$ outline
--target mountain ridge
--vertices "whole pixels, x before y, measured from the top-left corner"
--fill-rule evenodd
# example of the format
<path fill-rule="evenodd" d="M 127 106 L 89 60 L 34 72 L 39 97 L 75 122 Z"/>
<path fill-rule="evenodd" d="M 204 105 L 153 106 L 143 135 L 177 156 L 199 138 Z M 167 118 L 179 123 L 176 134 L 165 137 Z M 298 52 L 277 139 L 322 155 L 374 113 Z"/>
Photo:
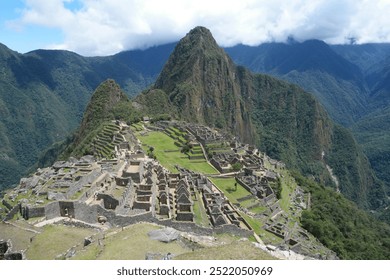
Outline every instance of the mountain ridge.
<path fill-rule="evenodd" d="M 390 88 L 386 83 L 388 76 L 390 49 L 390 44 L 337 45 L 330 45 L 324 49 L 325 43 L 316 42 L 319 48 L 308 48 L 300 55 L 297 49 L 303 50 L 306 43 L 293 42 L 295 43 L 266 43 L 257 47 L 239 46 L 226 49 L 236 63 L 249 67 L 252 71 L 266 73 L 296 84 L 302 87 L 307 91 L 315 95 L 330 115 L 332 119 L 350 129 L 367 155 L 378 177 L 386 183 L 388 194 L 390 190 L 390 178 L 387 171 L 390 164 L 389 149 L 387 143 L 390 136 L 390 130 L 386 128 L 386 121 L 390 102 L 388 97 Z M 330 69 L 338 69 L 337 65 L 344 71 L 353 70 L 353 75 L 348 79 L 334 71 L 324 71 L 324 65 L 330 65 Z M 290 64 L 288 69 L 267 63 L 274 60 L 281 64 Z M 301 63 L 308 60 L 308 65 L 313 64 L 313 68 L 302 71 Z M 323 49 L 331 59 L 326 60 L 323 55 L 316 55 Z"/>
<path fill-rule="evenodd" d="M 22 54 L 13 51 L 4 45 L 0 45 L 0 138 L 3 144 L 0 148 L 0 168 L 2 175 L 0 179 L 0 189 L 6 188 L 18 182 L 21 177 L 33 166 L 51 145 L 58 146 L 58 142 L 63 141 L 79 124 L 92 93 L 103 81 L 109 78 L 113 78 L 117 80 L 128 96 L 132 96 L 148 86 L 154 81 L 169 54 L 172 45 L 163 45 L 166 54 L 162 53 L 152 62 L 148 62 L 151 67 L 147 67 L 146 58 L 151 54 L 156 56 L 156 49 L 122 53 L 108 57 L 84 57 L 72 52 L 55 50 L 37 50 Z"/>
<path fill-rule="evenodd" d="M 121 53 L 108 58 L 97 57 L 93 58 L 86 58 L 76 55 L 76 62 L 81 64 L 82 65 L 90 65 L 84 61 L 93 61 L 93 65 L 85 71 L 73 71 L 79 76 L 85 77 L 85 80 L 81 79 L 77 79 L 73 82 L 72 76 L 61 76 L 61 71 L 65 71 L 60 68 L 56 67 L 56 75 L 48 74 L 48 68 L 47 63 L 37 63 L 36 67 L 43 72 L 44 79 L 43 87 L 41 86 L 34 90 L 36 92 L 52 92 L 51 88 L 53 85 L 58 87 L 61 84 L 67 84 L 70 86 L 63 86 L 53 95 L 52 99 L 58 101 L 49 101 L 55 103 L 57 102 L 62 109 L 52 112 L 44 118 L 40 117 L 42 119 L 46 121 L 50 119 L 54 120 L 65 117 L 64 124 L 69 123 L 69 120 L 73 120 L 71 124 L 66 126 L 60 121 L 56 124 L 52 123 L 34 124 L 32 126 L 36 126 L 44 128 L 48 131 L 51 131 L 51 138 L 45 143 L 52 143 L 64 138 L 64 132 L 68 132 L 76 127 L 82 116 L 82 112 L 81 108 L 85 108 L 88 99 L 94 88 L 92 86 L 96 83 L 96 87 L 102 81 L 100 77 L 97 73 L 102 73 L 101 69 L 106 69 L 107 73 L 113 70 L 115 67 L 111 66 L 113 62 L 117 66 L 122 57 L 128 57 L 128 59 L 134 59 L 134 57 L 139 57 L 141 52 L 145 54 L 141 60 L 140 58 L 137 69 L 142 69 L 143 65 L 145 70 L 147 63 L 142 63 L 142 61 L 147 61 L 147 52 L 137 51 L 137 54 L 132 56 L 127 52 Z M 36 141 L 36 140 L 28 142 L 23 146 L 24 142 L 12 139 L 8 139 L 9 135 L 17 135 L 19 134 L 6 132 L 0 136 L 5 141 L 2 143 L 22 143 L 22 148 L 19 149 L 19 159 L 24 152 L 23 158 L 30 158 L 29 161 L 24 164 L 24 166 L 19 169 L 15 167 L 9 168 L 13 163 L 11 162 L 18 163 L 15 160 L 15 155 L 10 151 L 15 148 L 9 148 L 9 144 L 2 149 L 2 159 L 7 159 L 6 163 L 2 165 L 3 170 L 18 170 L 16 173 L 21 173 L 18 171 L 25 168 L 31 163 L 36 161 L 36 155 L 45 148 L 47 147 L 47 144 L 39 146 L 36 148 L 27 146 Z M 31 61 L 35 62 L 44 56 L 50 57 L 50 55 L 57 54 L 61 54 L 61 51 L 56 51 L 52 52 L 50 51 L 41 50 L 34 52 L 34 51 L 23 55 L 16 52 L 8 52 L 9 57 L 15 57 L 17 63 L 13 64 L 17 66 L 25 55 L 27 55 L 29 61 L 29 65 L 33 64 Z M 119 75 L 118 79 L 121 85 L 130 96 L 128 88 L 134 85 L 139 89 L 144 88 L 148 80 L 153 82 L 153 78 L 148 78 L 143 80 L 139 86 L 136 81 L 131 82 L 131 78 L 127 84 L 123 79 L 126 75 Z M 176 114 L 179 114 L 168 99 L 164 98 L 161 98 L 161 94 L 159 94 L 159 89 L 154 89 L 155 96 L 158 100 L 157 104 L 163 103 L 165 105 L 160 107 L 170 110 Z M 64 107 L 61 98 L 70 97 L 66 94 L 67 90 L 70 93 L 76 93 L 70 102 L 73 106 Z M 2 98 L 2 104 L 0 104 L 1 112 L 9 115 L 10 110 Z M 234 94 L 233 97 L 231 104 L 230 102 L 231 108 L 241 109 L 242 101 L 237 101 L 239 104 L 235 104 Z M 14 90 L 13 86 L 19 86 L 15 80 L 13 85 L 6 85 L 10 90 L 6 90 L 2 92 L 11 92 Z M 116 67 L 113 73 L 117 73 L 123 71 L 117 69 L 128 69 L 127 66 Z M 169 47 L 167 44 L 165 56 L 166 54 L 168 56 L 170 49 L 176 44 L 171 44 Z M 29 86 L 34 82 L 27 79 L 25 84 L 27 88 Z M 246 137 L 254 140 L 253 142 L 257 141 L 255 135 L 249 136 Z M 128 70 L 129 75 L 137 76 L 138 73 L 129 71 Z M 245 72 L 241 67 L 236 69 L 241 69 L 234 73 L 243 73 Z M 37 112 L 45 111 L 44 107 L 34 110 Z M 267 142 L 262 145 L 272 146 L 272 141 Z M 153 48 L 153 50 L 156 55 L 160 47 Z M 159 63 L 162 67 L 164 59 L 160 58 Z M 13 179 L 18 178 L 10 172 L 6 172 L 9 173 Z M 219 120 L 219 126 L 225 125 L 223 121 Z M 250 122 L 253 116 L 245 116 Z M 64 55 L 74 55 L 73 53 L 65 52 Z M 89 90 L 79 84 L 88 85 Z M 50 114 L 58 114 L 58 117 L 52 117 Z M 86 69 L 84 66 L 80 66 L 79 70 Z M 154 66 L 157 64 L 153 64 L 154 71 L 159 68 Z M 83 96 L 81 102 L 76 98 Z M 190 118 L 195 114 L 188 114 L 188 118 Z M 23 95 L 19 99 L 24 99 L 27 97 Z M 250 131 L 251 127 L 249 126 L 245 131 Z M 26 151 L 28 149 L 28 156 L 25 157 Z M 34 104 L 34 99 L 28 102 Z M 319 157 L 319 152 L 316 152 L 316 157 Z M 92 71 L 94 69 L 100 69 L 96 72 Z M 34 158 L 31 158 L 30 154 L 34 154 Z M 4 180 L 5 185 L 9 178 Z M 11 68 L 7 68 L 3 68 L 7 71 Z M 7 53 L 7 51 L 2 50 L 1 52 Z M 219 118 L 223 120 L 224 115 Z M 25 131 L 30 131 L 29 129 L 23 129 Z M 231 123 L 234 123 L 234 120 L 230 120 Z M 287 142 L 282 145 L 289 145 Z M 75 87 L 70 92 L 71 87 Z M 57 130 L 51 130 L 57 127 Z M 78 58 L 81 62 L 77 62 Z M 72 84 L 68 82 L 72 80 Z M 13 127 L 17 127 L 16 123 Z M 30 74 L 25 76 L 30 77 Z M 51 93 L 45 96 L 50 96 Z M 33 150 L 39 151 L 37 153 Z M 0 126 L 0 128 L 6 125 Z M 231 124 L 230 127 L 234 127 Z M 57 132 L 61 130 L 61 133 Z M 24 111 L 28 111 L 28 109 Z"/>
<path fill-rule="evenodd" d="M 218 47 L 210 32 L 204 28 L 198 27 L 191 31 L 179 42 L 162 71 L 153 89 L 138 96 L 135 100 L 141 103 L 149 93 L 158 90 L 165 102 L 170 105 L 178 117 L 224 129 L 249 142 L 257 145 L 274 158 L 282 160 L 292 167 L 331 183 L 322 156 L 323 152 L 342 183 L 341 191 L 364 207 L 368 207 L 367 200 L 372 207 L 377 208 L 383 203 L 379 197 L 370 193 L 383 192 L 383 187 L 372 172 L 367 161 L 349 133 L 331 122 L 322 106 L 309 94 L 297 87 L 268 76 L 259 74 L 254 75 L 242 67 L 236 67 L 222 49 Z M 340 155 L 347 156 L 349 152 L 353 152 L 347 169 L 336 162 L 344 160 L 339 159 Z M 344 147 L 339 134 L 346 135 L 349 143 Z M 218 122 L 221 115 L 228 122 Z M 242 115 L 236 112 L 247 112 L 248 116 Z M 161 113 L 159 108 L 155 108 L 155 113 Z M 331 143 L 338 143 L 336 147 Z M 147 104 L 143 104 L 146 109 Z"/>

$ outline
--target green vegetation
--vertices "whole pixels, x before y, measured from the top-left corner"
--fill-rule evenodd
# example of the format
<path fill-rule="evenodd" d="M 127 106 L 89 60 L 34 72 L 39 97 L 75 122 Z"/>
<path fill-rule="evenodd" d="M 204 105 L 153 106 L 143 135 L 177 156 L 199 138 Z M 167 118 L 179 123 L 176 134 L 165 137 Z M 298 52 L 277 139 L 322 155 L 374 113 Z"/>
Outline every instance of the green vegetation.
<path fill-rule="evenodd" d="M 16 221 L 12 223 L 14 223 L 18 225 L 16 226 L 12 225 L 3 223 L 4 222 L 0 222 L 0 239 L 7 240 L 12 240 L 13 248 L 13 250 L 17 251 L 20 250 L 25 250 L 30 244 L 30 239 L 35 238 L 33 237 L 37 234 L 31 231 L 30 230 L 30 225 L 23 221 Z"/>
<path fill-rule="evenodd" d="M 217 127 L 238 136 L 242 142 L 255 145 L 272 158 L 284 161 L 289 169 L 296 169 L 307 176 L 313 176 L 325 185 L 331 185 L 332 181 L 324 161 L 333 169 L 342 186 L 341 191 L 350 199 L 356 202 L 362 208 L 378 209 L 384 203 L 385 191 L 384 187 L 374 174 L 367 159 L 359 149 L 349 131 L 334 124 L 326 112 L 314 97 L 297 86 L 266 75 L 253 74 L 243 67 L 237 67 L 229 60 L 225 60 L 226 54 L 218 46 L 210 33 L 207 29 L 199 27 L 194 29 L 179 42 L 152 89 L 144 93 L 136 100 L 146 112 L 148 107 L 148 94 L 153 100 L 159 99 L 163 107 L 174 117 L 181 120 L 205 124 L 211 127 Z M 325 44 L 318 42 L 313 44 L 328 52 Z M 194 69 L 191 65 L 197 65 L 201 63 L 206 67 Z M 228 75 L 222 75 L 219 73 L 235 73 L 234 79 Z M 212 148 L 207 146 L 206 153 L 212 153 Z M 157 112 L 160 108 L 154 106 L 152 111 Z M 331 71 L 331 67 L 327 64 L 325 68 Z M 324 151 L 326 159 L 321 158 Z M 348 166 L 344 165 L 348 161 Z"/>
<path fill-rule="evenodd" d="M 159 162 L 165 167 L 172 172 L 177 172 L 175 165 L 176 165 L 195 171 L 206 174 L 213 174 L 218 173 L 215 169 L 204 160 L 189 160 L 188 157 L 179 151 L 179 147 L 174 144 L 175 140 L 170 137 L 164 133 L 156 131 L 152 131 L 147 133 L 146 135 L 137 135 L 138 139 L 139 138 L 147 151 L 151 147 L 155 147 L 153 152 Z"/>
<path fill-rule="evenodd" d="M 35 236 L 30 246 L 26 252 L 27 259 L 34 260 L 45 260 L 56 259 L 59 255 L 63 258 L 68 249 L 74 246 L 82 245 L 85 238 L 90 236 L 96 234 L 95 230 L 81 228 L 62 226 L 64 225 L 49 225 L 45 226 L 43 232 Z"/>
<path fill-rule="evenodd" d="M 115 230 L 105 236 L 100 242 L 105 245 L 100 246 L 96 244 L 92 244 L 76 254 L 74 259 L 123 260 L 123 259 L 132 260 L 144 260 L 147 253 L 164 254 L 170 253 L 174 255 L 179 255 L 190 251 L 190 249 L 183 246 L 178 242 L 176 241 L 169 243 L 165 243 L 155 240 L 151 240 L 147 234 L 153 230 L 159 229 L 161 227 L 149 224 L 138 224 L 127 227 L 122 230 Z"/>
<path fill-rule="evenodd" d="M 305 42 L 292 44 L 282 44 L 276 43 L 266 44 L 256 47 L 242 46 L 225 49 L 238 64 L 243 65 L 258 73 L 269 73 L 290 82 L 297 84 L 308 92 L 314 94 L 325 108 L 334 121 L 350 128 L 369 160 L 372 167 L 379 179 L 385 181 L 387 194 L 390 190 L 390 175 L 388 171 L 390 164 L 390 134 L 389 119 L 390 115 L 389 100 L 389 71 L 390 59 L 386 59 L 389 48 L 388 44 L 338 45 L 328 46 L 324 42 L 313 40 Z M 346 154 L 351 159 L 352 155 L 358 159 L 343 170 L 339 167 L 337 172 L 345 188 L 342 192 L 361 206 L 378 209 L 385 208 L 386 204 L 382 206 L 384 194 L 382 187 L 378 186 L 378 182 L 372 175 L 372 171 L 365 167 L 367 163 L 361 153 L 353 151 L 349 154 L 347 150 L 356 147 L 353 142 L 351 147 L 346 147 L 345 155 L 340 155 L 338 161 L 343 159 Z M 367 185 L 370 185 L 369 190 L 354 192 L 350 191 L 358 186 L 359 191 Z M 331 182 L 322 181 L 327 185 Z M 292 58 L 290 53 L 295 53 Z M 363 196 L 367 191 L 367 197 Z"/>
<path fill-rule="evenodd" d="M 210 227 L 210 222 L 203 204 L 201 200 L 197 199 L 198 200 L 193 200 L 194 202 L 193 208 L 195 219 L 195 223 L 201 226 L 206 227 Z"/>
<path fill-rule="evenodd" d="M 387 186 L 388 194 L 390 191 L 390 172 L 388 172 L 390 163 L 390 144 L 390 127 L 389 123 L 390 115 L 390 108 L 382 108 L 373 112 L 360 120 L 351 128 L 358 142 L 362 144 L 365 153 L 369 159 L 372 167 L 376 172 L 377 176 L 385 182 Z"/>
<path fill-rule="evenodd" d="M 79 129 L 76 134 L 73 141 L 62 155 L 65 158 L 70 155 L 79 157 L 88 154 L 98 153 L 101 156 L 110 158 L 114 147 L 111 142 L 113 134 L 116 129 L 114 124 L 109 123 L 114 119 L 130 122 L 134 122 L 139 120 L 141 116 L 137 110 L 133 108 L 132 104 L 117 84 L 112 80 L 107 80 L 95 90 L 84 114 L 82 122 Z"/>
<path fill-rule="evenodd" d="M 238 172 L 237 171 L 241 170 L 242 166 L 243 167 L 241 163 L 237 162 L 238 163 L 234 163 L 232 166 L 232 171 Z"/>
<path fill-rule="evenodd" d="M 323 187 L 295 172 L 293 174 L 298 184 L 311 193 L 311 206 L 310 210 L 305 210 L 302 215 L 301 224 L 305 228 L 321 241 L 324 245 L 337 253 L 340 258 L 345 259 L 390 259 L 390 229 L 389 225 L 379 222 L 365 212 L 357 208 L 355 204 L 346 199 L 340 194 L 335 193 L 333 190 Z"/>
<path fill-rule="evenodd" d="M 28 199 L 30 203 L 36 203 L 38 200 L 41 201 L 41 204 L 44 205 L 48 203 L 49 201 L 46 195 L 42 196 L 44 195 L 38 196 L 32 195 L 32 190 L 30 190 L 20 193 L 14 194 L 9 191 L 5 194 L 3 199 L 9 204 L 13 207 L 25 199 Z M 10 199 L 10 197 L 12 194 L 13 199 Z"/>
<path fill-rule="evenodd" d="M 283 172 L 285 177 L 278 180 L 278 184 L 280 184 L 281 188 L 279 202 L 281 209 L 287 213 L 289 213 L 289 207 L 291 203 L 290 196 L 293 192 L 295 188 L 296 184 L 295 182 L 289 173 L 285 172 Z"/>
<path fill-rule="evenodd" d="M 73 131 L 79 126 L 81 119 L 91 95 L 98 85 L 109 77 L 117 81 L 129 96 L 134 96 L 154 82 L 175 44 L 158 47 L 158 51 L 154 48 L 142 51 L 130 51 L 107 57 L 84 57 L 68 51 L 38 50 L 24 54 L 16 53 L 0 43 L 0 67 L 1 71 L 0 92 L 0 146 L 0 189 L 7 188 L 19 181 L 37 161 L 38 157 L 44 156 L 39 166 L 51 164 L 63 150 L 63 147 L 53 147 L 50 152 L 50 157 L 43 152 L 54 143 L 61 142 Z M 118 108 L 119 114 L 126 111 Z"/>
<path fill-rule="evenodd" d="M 249 241 L 234 241 L 229 244 L 221 246 L 200 249 L 193 252 L 183 254 L 176 257 L 175 256 L 175 260 L 233 260 L 273 260 L 277 259 L 257 248 Z"/>
<path fill-rule="evenodd" d="M 263 224 L 260 220 L 254 218 L 246 214 L 242 213 L 241 214 L 241 215 L 251 227 L 253 230 L 265 243 L 270 244 L 278 245 L 278 244 L 282 243 L 282 239 L 267 231 L 262 228 Z"/>
<path fill-rule="evenodd" d="M 251 193 L 249 192 L 239 184 L 236 182 L 235 178 L 210 178 L 213 183 L 224 193 L 231 203 L 235 204 L 238 203 L 237 199 L 245 197 L 249 195 L 251 195 Z"/>

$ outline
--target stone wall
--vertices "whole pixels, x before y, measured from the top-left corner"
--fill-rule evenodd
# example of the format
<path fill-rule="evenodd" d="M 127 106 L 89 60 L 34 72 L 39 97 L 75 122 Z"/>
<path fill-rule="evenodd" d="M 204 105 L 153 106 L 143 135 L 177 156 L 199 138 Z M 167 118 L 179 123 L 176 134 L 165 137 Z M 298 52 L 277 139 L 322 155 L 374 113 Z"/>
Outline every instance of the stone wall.
<path fill-rule="evenodd" d="M 225 224 L 227 225 L 223 225 L 214 229 L 214 232 L 217 234 L 229 233 L 230 234 L 242 237 L 244 237 L 248 238 L 253 235 L 253 231 L 251 231 L 243 229 L 231 224 Z"/>
<path fill-rule="evenodd" d="M 45 206 L 45 211 L 46 219 L 52 219 L 58 217 L 60 217 L 60 211 L 59 202 L 57 201 L 50 203 Z"/>
<path fill-rule="evenodd" d="M 193 220 L 193 213 L 191 212 L 180 212 L 179 210 L 176 214 L 176 219 L 179 221 L 188 221 L 192 222 Z"/>
<path fill-rule="evenodd" d="M 99 216 L 98 211 L 97 209 L 102 206 L 98 205 L 89 206 L 84 203 L 81 203 L 75 202 L 75 219 L 76 219 L 89 223 L 93 224 L 98 222 L 97 217 Z"/>
<path fill-rule="evenodd" d="M 23 206 L 21 210 L 23 218 L 27 220 L 30 218 L 39 217 L 44 217 L 45 215 L 45 207 L 35 207 L 25 206 L 24 208 Z"/>
<path fill-rule="evenodd" d="M 189 155 L 189 159 L 192 160 L 200 160 L 204 159 L 203 153 L 202 155 Z"/>
<path fill-rule="evenodd" d="M 119 205 L 119 201 L 111 196 L 106 194 L 98 193 L 97 196 L 97 200 L 101 200 L 102 199 L 104 204 L 104 208 L 109 209 L 113 209 L 113 210 Z"/>
<path fill-rule="evenodd" d="M 144 212 L 146 213 L 130 216 L 117 215 L 114 211 L 105 209 L 99 205 L 95 205 L 89 206 L 84 203 L 76 202 L 53 202 L 45 206 L 45 211 L 47 219 L 50 219 L 61 216 L 61 209 L 65 207 L 71 208 L 70 203 L 73 204 L 74 218 L 83 222 L 92 224 L 96 224 L 99 216 L 103 216 L 107 218 L 107 222 L 113 226 L 122 227 L 133 224 L 145 222 L 154 223 L 163 226 L 171 227 L 184 232 L 192 232 L 196 234 L 209 236 L 214 234 L 229 233 L 237 236 L 248 237 L 252 235 L 253 231 L 242 229 L 234 225 L 226 225 L 215 228 L 207 228 L 201 227 L 192 222 L 183 222 L 171 220 L 159 220 L 153 216 L 151 212 Z"/>
<path fill-rule="evenodd" d="M 62 217 L 70 217 L 75 218 L 75 211 L 74 202 L 72 201 L 59 201 L 60 215 Z"/>
<path fill-rule="evenodd" d="M 178 222 L 171 220 L 164 220 L 162 221 L 157 221 L 156 223 L 163 226 L 171 227 L 177 230 L 185 232 L 192 232 L 199 235 L 203 235 L 208 236 L 213 235 L 214 231 L 212 228 L 207 228 L 201 227 L 191 222 Z"/>
<path fill-rule="evenodd" d="M 22 260 L 23 258 L 23 254 L 19 252 L 13 252 L 12 248 L 12 244 L 11 241 L 0 240 L 0 260 Z"/>
<path fill-rule="evenodd" d="M 150 209 L 151 205 L 149 201 L 134 201 L 133 204 L 133 209 L 141 209 L 146 211 L 150 211 Z"/>
<path fill-rule="evenodd" d="M 4 257 L 4 256 L 8 250 L 9 246 L 7 241 L 3 240 L 0 240 L 0 260 L 5 258 Z"/>
<path fill-rule="evenodd" d="M 21 208 L 20 209 L 20 204 L 18 204 L 14 206 L 7 214 L 4 219 L 4 221 L 7 221 L 13 219 L 14 216 L 18 213 L 19 213 Z"/>
<path fill-rule="evenodd" d="M 252 193 L 252 191 L 251 187 L 250 187 L 238 177 L 236 177 L 236 181 L 249 192 Z"/>
<path fill-rule="evenodd" d="M 9 209 L 7 210 L 11 210 L 13 208 L 12 205 L 10 205 L 7 201 L 3 199 L 2 202 L 3 205 Z"/>

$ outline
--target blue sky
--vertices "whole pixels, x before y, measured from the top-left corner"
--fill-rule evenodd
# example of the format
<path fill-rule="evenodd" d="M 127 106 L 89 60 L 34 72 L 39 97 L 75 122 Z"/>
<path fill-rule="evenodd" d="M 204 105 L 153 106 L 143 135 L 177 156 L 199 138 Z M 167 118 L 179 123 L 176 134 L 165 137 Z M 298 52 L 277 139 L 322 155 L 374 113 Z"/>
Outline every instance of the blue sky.
<path fill-rule="evenodd" d="M 19 52 L 24 53 L 35 49 L 46 48 L 54 44 L 58 44 L 62 42 L 64 38 L 62 31 L 58 28 L 47 27 L 33 24 L 24 24 L 19 26 L 14 21 L 21 18 L 24 9 L 26 8 L 25 1 L 19 0 L 2 0 L 0 4 L 0 42 L 6 45 L 10 48 Z M 77 7 L 76 5 L 71 8 Z"/>
<path fill-rule="evenodd" d="M 350 37 L 356 38 L 358 43 L 377 42 L 390 42 L 390 0 L 233 0 L 62 0 L 0 0 L 0 42 L 12 49 L 22 53 L 41 48 L 50 49 L 67 49 L 86 56 L 112 54 L 129 49 L 142 48 L 178 40 L 194 27 L 200 25 L 209 28 L 221 46 L 230 46 L 240 43 L 251 45 L 258 45 L 264 42 L 275 41 L 285 41 L 290 35 L 299 41 L 310 39 L 319 39 L 331 43 L 346 43 Z"/>

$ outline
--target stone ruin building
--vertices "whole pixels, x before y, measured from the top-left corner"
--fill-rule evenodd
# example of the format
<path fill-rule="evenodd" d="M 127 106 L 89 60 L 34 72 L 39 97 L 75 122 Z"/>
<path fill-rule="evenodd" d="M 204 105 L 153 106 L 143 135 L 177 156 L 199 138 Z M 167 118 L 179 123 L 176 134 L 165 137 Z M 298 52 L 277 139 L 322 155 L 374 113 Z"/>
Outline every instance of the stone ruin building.
<path fill-rule="evenodd" d="M 60 161 L 47 168 L 40 169 L 30 177 L 21 179 L 19 186 L 11 193 L 10 198 L 19 194 L 31 194 L 30 198 L 21 200 L 17 205 L 9 205 L 8 219 L 19 212 L 26 219 L 38 218 L 45 219 L 62 218 L 79 220 L 89 224 L 106 223 L 112 226 L 122 226 L 143 221 L 158 223 L 180 229 L 198 232 L 232 232 L 239 235 L 250 236 L 253 232 L 251 226 L 242 218 L 241 212 L 263 222 L 265 230 L 284 240 L 289 247 L 304 250 L 303 241 L 308 239 L 306 231 L 292 232 L 288 225 L 289 219 L 282 210 L 272 187 L 279 179 L 279 174 L 264 167 L 264 161 L 270 159 L 260 154 L 253 146 L 240 144 L 237 140 L 228 139 L 214 130 L 200 125 L 186 124 L 177 124 L 188 132 L 186 139 L 197 145 L 208 145 L 214 143 L 229 143 L 222 148 L 214 150 L 210 163 L 222 174 L 230 172 L 233 164 L 240 163 L 241 169 L 234 174 L 236 182 L 250 193 L 249 197 L 243 197 L 242 200 L 251 199 L 255 203 L 246 208 L 240 206 L 241 200 L 233 205 L 222 192 L 204 175 L 177 166 L 179 173 L 171 173 L 156 161 L 146 156 L 139 141 L 129 129 L 125 137 L 114 148 L 115 157 L 110 159 L 97 159 L 92 156 L 86 156 L 79 159 L 71 158 L 67 161 Z M 209 220 L 208 226 L 200 226 L 195 223 L 194 203 L 202 203 Z M 308 207 L 304 192 L 297 188 L 294 194 L 297 209 L 304 209 Z M 266 209 L 260 213 L 251 213 L 251 209 L 260 206 Z M 275 161 L 271 163 L 278 168 L 284 168 L 282 163 Z"/>

